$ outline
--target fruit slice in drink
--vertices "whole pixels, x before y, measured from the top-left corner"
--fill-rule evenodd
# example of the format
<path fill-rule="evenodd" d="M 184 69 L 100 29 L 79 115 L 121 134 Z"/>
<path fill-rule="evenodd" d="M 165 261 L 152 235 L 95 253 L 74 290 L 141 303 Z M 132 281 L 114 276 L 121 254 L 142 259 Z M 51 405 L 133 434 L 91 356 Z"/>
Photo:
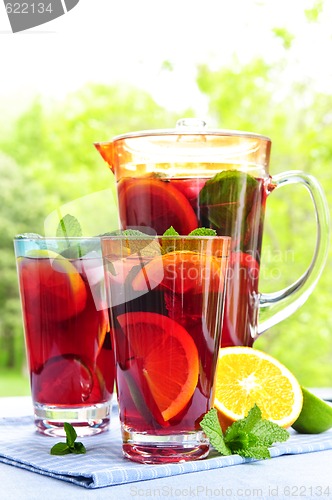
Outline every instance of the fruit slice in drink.
<path fill-rule="evenodd" d="M 139 370 L 141 395 L 149 409 L 153 412 L 152 401 L 156 405 L 165 423 L 179 413 L 187 405 L 193 394 L 197 384 L 198 378 L 199 361 L 197 348 L 189 333 L 178 323 L 163 315 L 149 312 L 132 312 L 118 316 L 118 321 L 125 335 L 129 341 L 129 351 L 130 365 L 137 365 Z"/>
<path fill-rule="evenodd" d="M 171 225 L 175 228 L 179 234 L 187 235 L 198 225 L 195 213 L 191 205 L 185 196 L 181 192 L 165 181 L 153 178 L 142 178 L 140 179 L 126 179 L 121 182 L 118 187 L 119 207 L 122 223 L 124 227 L 131 226 L 143 226 L 153 228 L 157 234 L 163 234 Z"/>
<path fill-rule="evenodd" d="M 18 257 L 18 263 L 20 270 L 20 276 L 24 291 L 30 290 L 32 294 L 34 293 L 39 297 L 42 302 L 42 308 L 46 307 L 48 316 L 58 321 L 66 320 L 73 316 L 82 312 L 86 304 L 87 298 L 86 286 L 80 274 L 72 263 L 61 255 L 49 250 L 33 250 L 28 253 L 27 258 Z"/>
<path fill-rule="evenodd" d="M 68 405 L 82 404 L 89 400 L 92 404 L 101 401 L 101 392 L 99 386 L 98 380 L 94 380 L 95 375 L 81 359 L 73 355 L 64 355 L 51 358 L 46 362 L 40 374 L 36 379 L 36 387 L 34 387 L 34 392 L 38 398 L 38 402 L 46 404 L 55 403 L 59 405 Z M 91 394 L 94 387 L 97 393 L 94 401 L 91 401 Z"/>
<path fill-rule="evenodd" d="M 185 250 L 171 252 L 159 257 L 155 258 L 142 268 L 140 272 L 134 278 L 132 284 L 133 289 L 137 291 L 151 290 L 157 287 L 166 290 L 170 290 L 176 293 L 184 294 L 192 290 L 197 294 L 202 293 L 208 286 L 210 291 L 220 291 L 220 280 L 224 277 L 224 273 L 221 273 L 221 264 L 219 260 L 213 256 Z"/>

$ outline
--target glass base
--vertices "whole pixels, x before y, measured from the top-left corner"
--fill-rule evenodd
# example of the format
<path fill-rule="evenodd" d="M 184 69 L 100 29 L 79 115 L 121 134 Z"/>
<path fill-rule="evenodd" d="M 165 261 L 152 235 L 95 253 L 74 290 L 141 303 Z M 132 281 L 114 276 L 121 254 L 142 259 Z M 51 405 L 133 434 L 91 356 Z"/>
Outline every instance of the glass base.
<path fill-rule="evenodd" d="M 81 437 L 98 434 L 108 429 L 110 421 L 111 402 L 104 403 L 83 407 L 81 406 L 63 407 L 34 403 L 35 424 L 39 432 L 46 435 L 53 436 L 62 437 L 66 436 L 63 425 L 65 421 L 69 423 L 75 428 L 78 437 Z"/>
<path fill-rule="evenodd" d="M 176 463 L 201 459 L 205 458 L 209 452 L 209 441 L 205 434 L 201 431 L 169 435 L 152 435 L 145 433 L 134 432 L 123 426 L 123 455 L 133 461 L 147 464 Z"/>

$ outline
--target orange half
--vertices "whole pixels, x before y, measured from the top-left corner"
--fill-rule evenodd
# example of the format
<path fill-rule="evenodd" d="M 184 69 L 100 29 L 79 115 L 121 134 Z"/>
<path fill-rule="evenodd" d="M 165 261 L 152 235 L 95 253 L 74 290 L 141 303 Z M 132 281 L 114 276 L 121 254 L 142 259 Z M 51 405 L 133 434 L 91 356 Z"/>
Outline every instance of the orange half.
<path fill-rule="evenodd" d="M 219 420 L 224 430 L 235 421 L 245 417 L 250 409 L 256 404 L 262 412 L 262 417 L 272 421 L 283 427 L 290 427 L 298 417 L 302 408 L 303 399 L 301 387 L 295 377 L 285 366 L 268 354 L 250 347 L 238 347 L 222 348 L 219 351 L 216 380 L 216 385 L 214 405 L 218 411 Z"/>
<path fill-rule="evenodd" d="M 177 322 L 163 315 L 147 312 L 134 312 L 123 314 L 118 317 L 119 324 L 127 337 L 135 357 L 139 359 L 143 375 L 147 383 L 150 393 L 164 420 L 167 421 L 176 416 L 187 404 L 191 398 L 197 385 L 199 369 L 199 360 L 197 348 L 190 334 Z M 143 387 L 142 392 L 144 397 Z"/>

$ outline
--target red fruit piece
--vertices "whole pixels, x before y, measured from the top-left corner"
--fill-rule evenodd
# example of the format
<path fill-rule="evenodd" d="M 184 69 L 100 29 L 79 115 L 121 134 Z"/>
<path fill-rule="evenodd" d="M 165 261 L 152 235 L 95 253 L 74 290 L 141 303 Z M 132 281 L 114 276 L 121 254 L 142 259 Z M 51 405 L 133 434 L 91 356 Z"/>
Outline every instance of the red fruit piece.
<path fill-rule="evenodd" d="M 251 335 L 251 330 L 250 325 L 256 325 L 256 320 L 255 315 L 257 312 L 254 302 L 256 296 L 258 299 L 258 291 L 259 265 L 252 255 L 241 252 L 233 252 L 230 257 L 228 274 L 229 278 L 227 283 L 225 311 L 221 344 L 222 347 L 241 345 L 252 345 L 254 339 Z"/>
<path fill-rule="evenodd" d="M 94 387 L 95 380 L 91 371 L 85 363 L 74 355 L 67 355 L 65 356 L 59 356 L 52 358 L 45 363 L 39 374 L 33 374 L 32 385 L 34 392 L 34 399 L 39 403 L 59 405 L 81 405 L 87 402 Z M 98 392 L 95 402 L 100 401 L 100 388 Z"/>

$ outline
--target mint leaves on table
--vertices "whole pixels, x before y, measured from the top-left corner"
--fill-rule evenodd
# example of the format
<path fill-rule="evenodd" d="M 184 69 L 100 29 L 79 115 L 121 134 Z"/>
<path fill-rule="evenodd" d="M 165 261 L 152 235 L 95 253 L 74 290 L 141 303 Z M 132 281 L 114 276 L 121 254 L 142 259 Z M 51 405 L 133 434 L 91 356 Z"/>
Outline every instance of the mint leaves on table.
<path fill-rule="evenodd" d="M 217 451 L 223 455 L 237 454 L 243 457 L 249 458 L 262 459 L 270 458 L 269 446 L 276 442 L 285 442 L 290 436 L 287 430 L 268 420 L 262 418 L 262 413 L 258 406 L 255 404 L 246 417 L 233 423 L 223 434 L 218 418 L 217 410 L 214 408 L 205 414 L 200 424 L 203 430 L 210 440 L 211 444 Z"/>
<path fill-rule="evenodd" d="M 55 455 L 64 455 L 72 453 L 77 454 L 86 454 L 86 449 L 82 442 L 76 442 L 77 434 L 73 426 L 69 423 L 65 422 L 64 427 L 66 434 L 66 443 L 60 442 L 53 446 L 50 451 L 50 454 Z"/>
<path fill-rule="evenodd" d="M 250 212 L 254 203 L 255 195 L 259 186 L 259 182 L 252 176 L 244 172 L 236 170 L 226 170 L 218 173 L 206 182 L 199 194 L 199 204 L 202 215 L 214 226 L 222 230 L 222 234 L 231 236 L 233 228 L 238 216 L 239 211 L 241 214 L 241 218 L 244 227 L 246 223 L 246 219 Z"/>

